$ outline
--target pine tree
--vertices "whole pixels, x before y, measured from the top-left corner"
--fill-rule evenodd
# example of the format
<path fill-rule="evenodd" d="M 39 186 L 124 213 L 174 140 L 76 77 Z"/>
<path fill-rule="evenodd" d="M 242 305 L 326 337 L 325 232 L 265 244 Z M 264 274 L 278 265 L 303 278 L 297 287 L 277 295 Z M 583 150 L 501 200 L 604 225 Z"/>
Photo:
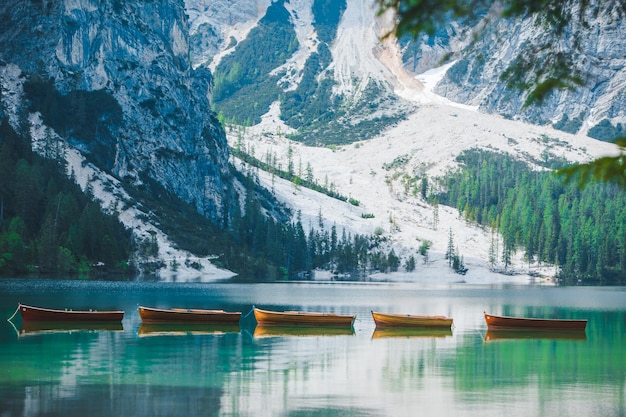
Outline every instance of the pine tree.
<path fill-rule="evenodd" d="M 437 230 L 438 229 L 439 219 L 439 204 L 437 199 L 434 199 L 433 206 L 433 230 Z"/>
<path fill-rule="evenodd" d="M 449 236 L 447 248 L 445 255 L 445 259 L 449 260 L 448 261 L 448 265 L 452 267 L 454 257 L 455 255 L 455 249 L 452 228 L 450 228 L 449 231 Z"/>
<path fill-rule="evenodd" d="M 494 227 L 492 227 L 491 230 L 491 239 L 488 258 L 490 270 L 495 270 L 495 266 L 498 260 L 497 249 L 497 241 L 496 232 Z"/>

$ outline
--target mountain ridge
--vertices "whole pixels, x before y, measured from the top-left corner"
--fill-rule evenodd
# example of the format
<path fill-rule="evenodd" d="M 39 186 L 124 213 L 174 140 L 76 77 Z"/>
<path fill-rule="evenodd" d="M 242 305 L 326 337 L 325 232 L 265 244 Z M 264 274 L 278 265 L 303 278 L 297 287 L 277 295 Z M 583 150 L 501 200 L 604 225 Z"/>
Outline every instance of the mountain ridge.
<path fill-rule="evenodd" d="M 473 17 L 447 21 L 433 36 L 421 35 L 414 39 L 395 40 L 392 36 L 379 41 L 381 35 L 388 34 L 392 27 L 393 15 L 376 16 L 376 1 L 361 2 L 348 0 L 335 37 L 328 43 L 332 58 L 318 74 L 318 82 L 332 72 L 333 94 L 327 101 L 332 108 L 334 99 L 351 108 L 351 115 L 361 118 L 371 117 L 372 110 L 358 104 L 358 95 L 369 85 L 380 97 L 390 93 L 389 100 L 377 102 L 378 111 L 386 108 L 411 112 L 410 107 L 392 102 L 407 95 L 396 94 L 410 78 L 414 90 L 416 76 L 445 64 L 449 67 L 434 91 L 441 97 L 506 117 L 559 128 L 569 121 L 567 131 L 587 134 L 590 128 L 603 121 L 617 127 L 625 121 L 621 97 L 624 93 L 623 69 L 624 61 L 619 52 L 624 49 L 624 41 L 620 35 L 626 20 L 614 9 L 592 1 L 588 6 L 585 20 L 572 19 L 562 33 L 555 33 L 546 25 L 542 25 L 542 15 L 507 19 L 500 17 L 495 5 L 492 10 L 478 11 Z M 525 104 L 532 89 L 522 90 L 510 86 L 532 82 L 532 77 L 544 77 L 545 66 L 561 65 L 560 61 L 552 62 L 550 44 L 558 45 L 558 54 L 565 54 L 575 76 L 584 76 L 585 85 L 553 91 L 542 103 Z M 299 20 L 293 16 L 309 15 L 314 1 L 288 2 L 293 23 Z M 257 8 L 258 14 L 245 21 L 245 28 L 253 27 L 263 16 L 264 8 Z M 381 132 L 381 126 L 368 134 L 368 127 L 357 127 L 362 137 Z M 518 71 L 523 63 L 525 72 L 517 77 L 505 76 L 507 71 Z M 201 8 L 202 0 L 186 0 L 187 7 Z M 403 116 L 381 121 L 385 126 L 392 125 Z M 314 23 L 307 33 L 308 38 L 315 39 Z M 533 57 L 537 62 L 524 64 L 524 56 Z M 248 32 L 238 34 L 239 41 L 247 39 Z M 282 113 L 289 108 L 281 97 Z M 237 45 L 230 44 L 229 53 L 237 51 Z M 220 22 L 219 13 L 211 16 Z M 210 67 L 219 73 L 214 62 Z M 314 52 L 315 43 L 307 49 Z M 599 7 L 598 15 L 591 13 Z M 569 44 L 573 52 L 566 52 Z M 288 90 L 295 89 L 292 82 Z M 202 51 L 193 51 L 202 56 Z"/>

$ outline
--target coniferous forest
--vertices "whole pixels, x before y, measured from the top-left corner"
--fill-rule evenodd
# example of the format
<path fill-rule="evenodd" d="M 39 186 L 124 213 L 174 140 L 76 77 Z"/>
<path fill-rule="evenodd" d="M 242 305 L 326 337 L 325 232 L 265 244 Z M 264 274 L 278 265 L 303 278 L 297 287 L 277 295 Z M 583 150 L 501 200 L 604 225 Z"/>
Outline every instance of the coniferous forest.
<path fill-rule="evenodd" d="M 514 250 L 522 249 L 528 264 L 543 263 L 553 264 L 559 267 L 559 278 L 566 283 L 626 283 L 626 194 L 614 185 L 603 183 L 591 183 L 580 189 L 575 183 L 565 183 L 564 178 L 548 170 L 531 170 L 527 164 L 510 156 L 481 150 L 469 150 L 457 158 L 462 165 L 460 170 L 445 177 L 444 182 L 446 191 L 437 196 L 440 202 L 457 208 L 467 220 L 498 229 L 503 239 L 495 256 L 506 269 Z"/>
<path fill-rule="evenodd" d="M 98 203 L 89 192 L 85 193 L 70 179 L 65 176 L 63 162 L 59 159 L 45 159 L 32 152 L 30 141 L 15 133 L 4 118 L 0 124 L 0 275 L 40 273 L 46 274 L 69 273 L 130 273 L 128 262 L 132 249 L 131 234 L 115 217 L 102 212 Z"/>

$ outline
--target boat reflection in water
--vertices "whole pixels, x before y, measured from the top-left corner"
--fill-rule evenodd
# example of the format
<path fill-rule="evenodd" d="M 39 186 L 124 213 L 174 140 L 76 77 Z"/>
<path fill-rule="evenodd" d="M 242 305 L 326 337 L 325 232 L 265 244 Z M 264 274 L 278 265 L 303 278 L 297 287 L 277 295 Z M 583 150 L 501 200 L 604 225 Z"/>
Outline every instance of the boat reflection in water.
<path fill-rule="evenodd" d="M 355 333 L 353 327 L 329 326 L 294 326 L 272 325 L 257 325 L 254 330 L 253 337 L 255 338 L 272 337 L 284 337 L 293 336 L 297 337 L 318 336 L 329 336 L 354 335 Z"/>
<path fill-rule="evenodd" d="M 586 334 L 584 331 L 560 330 L 488 330 L 485 335 L 484 340 L 486 342 L 502 340 L 537 339 L 558 340 L 587 341 Z"/>
<path fill-rule="evenodd" d="M 59 333 L 91 332 L 112 331 L 123 331 L 123 326 L 121 322 L 103 322 L 99 323 L 93 322 L 50 322 L 40 321 L 34 322 L 26 321 L 22 321 L 19 330 L 13 326 L 19 337 L 23 337 L 33 335 Z M 13 324 L 10 320 L 9 323 Z"/>
<path fill-rule="evenodd" d="M 161 336 L 177 336 L 200 335 L 217 335 L 240 332 L 240 326 L 237 324 L 212 324 L 190 323 L 141 323 L 138 329 L 138 337 Z"/>
<path fill-rule="evenodd" d="M 372 339 L 391 338 L 444 338 L 452 335 L 452 331 L 451 328 L 421 328 L 399 327 L 395 327 L 381 328 L 377 327 L 372 334 Z"/>

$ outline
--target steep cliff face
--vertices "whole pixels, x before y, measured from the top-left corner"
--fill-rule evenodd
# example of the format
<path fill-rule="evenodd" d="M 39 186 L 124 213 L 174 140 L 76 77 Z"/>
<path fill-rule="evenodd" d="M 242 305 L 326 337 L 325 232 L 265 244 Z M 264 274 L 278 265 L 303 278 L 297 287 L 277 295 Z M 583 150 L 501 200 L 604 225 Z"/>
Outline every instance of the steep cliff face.
<path fill-rule="evenodd" d="M 97 165 L 118 177 L 139 184 L 147 180 L 154 180 L 196 207 L 200 213 L 214 219 L 218 218 L 229 193 L 228 154 L 224 133 L 208 107 L 212 79 L 209 70 L 192 66 L 188 34 L 188 22 L 183 1 L 129 2 L 114 0 L 97 0 L 33 1 L 7 0 L 0 5 L 0 63 L 4 73 L 15 75 L 2 77 L 2 108 L 18 131 L 23 131 L 27 123 L 26 113 L 40 111 L 45 124 L 92 159 Z"/>
<path fill-rule="evenodd" d="M 572 17 L 559 32 L 545 23 L 545 17 L 540 15 L 519 19 L 494 19 L 488 23 L 475 41 L 455 53 L 457 61 L 437 87 L 436 92 L 455 101 L 480 107 L 485 111 L 538 124 L 552 124 L 567 131 L 587 133 L 588 129 L 605 120 L 615 126 L 626 121 L 626 70 L 626 17 L 622 6 L 616 2 L 588 2 L 584 13 L 579 13 L 579 2 L 570 1 L 565 7 L 572 11 Z M 511 83 L 532 86 L 535 80 L 540 82 L 546 79 L 546 68 L 555 64 L 555 59 L 566 64 L 566 70 L 559 79 L 573 88 L 558 89 L 547 95 L 542 102 L 527 103 L 528 96 L 533 88 L 519 90 L 509 88 Z M 568 76 L 577 77 L 582 84 L 568 82 Z M 517 72 L 517 79 L 506 76 Z"/>

